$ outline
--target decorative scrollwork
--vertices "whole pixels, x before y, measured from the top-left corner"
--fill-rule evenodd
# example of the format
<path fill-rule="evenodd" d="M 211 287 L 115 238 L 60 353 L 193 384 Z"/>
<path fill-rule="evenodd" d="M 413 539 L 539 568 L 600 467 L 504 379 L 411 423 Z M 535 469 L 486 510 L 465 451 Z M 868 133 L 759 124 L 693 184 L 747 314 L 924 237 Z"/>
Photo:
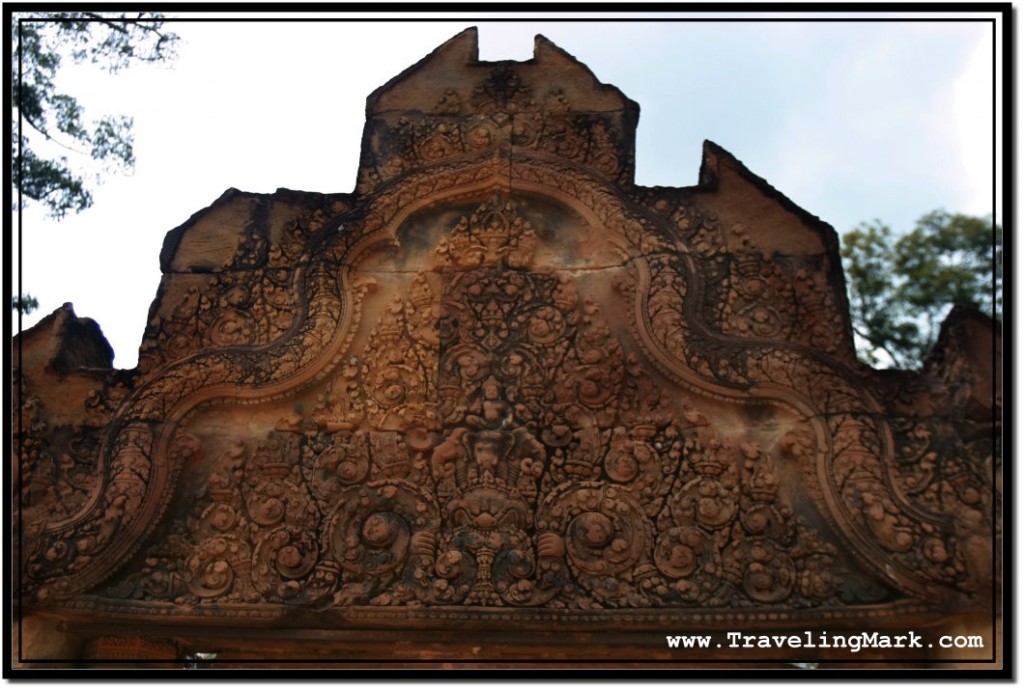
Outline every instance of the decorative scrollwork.
<path fill-rule="evenodd" d="M 432 509 L 427 500 L 408 486 L 387 481 L 378 481 L 351 489 L 344 494 L 337 510 L 327 523 L 327 544 L 334 559 L 346 570 L 361 576 L 380 576 L 401 571 L 409 555 L 414 536 L 418 533 L 434 534 L 437 529 L 436 509 Z"/>
<path fill-rule="evenodd" d="M 711 187 L 695 193 L 632 186 L 631 111 L 577 110 L 575 89 L 541 86 L 512 64 L 500 64 L 469 84 L 438 88 L 419 111 L 373 113 L 356 195 L 247 198 L 253 216 L 216 264 L 171 278 L 146 333 L 138 372 L 93 386 L 88 425 L 72 428 L 43 423 L 43 403 L 21 394 L 28 418 L 20 439 L 28 531 L 22 539 L 25 589 L 41 604 L 87 592 L 214 613 L 226 603 L 270 606 L 602 609 L 739 607 L 747 610 L 824 609 L 953 591 L 969 601 L 984 592 L 996 493 L 983 446 L 966 444 L 942 417 L 891 416 L 847 353 L 827 235 L 809 232 L 773 251 L 742 213 L 719 213 Z M 153 533 L 159 541 L 137 556 L 138 544 Z M 151 533 L 166 514 L 172 525 Z"/>
<path fill-rule="evenodd" d="M 743 593 L 754 601 L 764 603 L 772 603 L 784 600 L 790 595 L 796 581 L 796 570 L 790 557 L 773 542 L 748 539 L 727 548 L 722 558 L 723 572 L 726 578 L 742 589 Z"/>
<path fill-rule="evenodd" d="M 658 570 L 670 579 L 671 589 L 687 602 L 696 602 L 705 600 L 720 586 L 721 578 L 720 555 L 711 536 L 695 527 L 676 526 L 661 534 L 655 547 L 654 557 Z"/>
<path fill-rule="evenodd" d="M 237 547 L 224 538 L 217 537 L 204 541 L 187 563 L 187 569 L 190 575 L 189 588 L 195 595 L 205 598 L 214 598 L 229 592 L 235 575 L 231 565 L 232 547 L 237 551 Z"/>

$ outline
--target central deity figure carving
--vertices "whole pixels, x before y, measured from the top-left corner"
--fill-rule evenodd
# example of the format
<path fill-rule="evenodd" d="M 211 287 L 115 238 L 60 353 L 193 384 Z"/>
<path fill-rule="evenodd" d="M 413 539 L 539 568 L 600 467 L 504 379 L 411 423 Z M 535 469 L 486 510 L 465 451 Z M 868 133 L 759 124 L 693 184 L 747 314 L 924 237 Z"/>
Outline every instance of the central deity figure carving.
<path fill-rule="evenodd" d="M 360 356 L 351 356 L 313 414 L 328 447 L 318 457 L 314 491 L 330 520 L 326 547 L 344 572 L 334 603 L 398 604 L 403 603 L 578 607 L 637 606 L 710 602 L 723 583 L 738 586 L 755 602 L 776 602 L 792 595 L 797 568 L 780 547 L 798 535 L 790 511 L 763 480 L 773 474 L 773 460 L 753 444 L 745 461 L 712 430 L 703 415 L 682 401 L 667 401 L 636 355 L 627 355 L 595 303 L 583 298 L 569 273 L 533 266 L 541 235 L 512 203 L 496 198 L 459 220 L 434 249 L 435 263 L 415 276 L 405 297 L 394 296 Z M 816 569 L 830 563 L 829 549 L 801 530 Z"/>
<path fill-rule="evenodd" d="M 1001 344 L 997 327 L 975 343 L 976 318 L 953 322 L 922 372 L 883 376 L 856 362 L 834 230 L 788 201 L 719 146 L 705 141 L 698 184 L 684 188 L 635 185 L 637 105 L 541 36 L 530 62 L 479 62 L 475 29 L 460 35 L 371 95 L 353 193 L 229 193 L 167 235 L 161 254 L 163 277 L 149 316 L 137 368 L 127 372 L 94 365 L 90 353 L 63 363 L 72 344 L 102 345 L 100 333 L 65 307 L 19 338 L 19 495 L 18 590 L 32 620 L 61 623 L 67 644 L 132 622 L 211 627 L 202 636 L 237 646 L 231 622 L 321 631 L 322 655 L 352 648 L 329 630 L 383 629 L 426 633 L 474 631 L 489 621 L 523 634 L 547 625 L 561 649 L 595 627 L 624 626 L 635 641 L 671 621 L 781 631 L 802 622 L 943 620 L 952 613 L 990 613 L 1001 533 L 998 437 L 981 438 L 1000 408 L 984 377 L 980 343 Z M 303 634 L 282 649 L 307 651 Z"/>
<path fill-rule="evenodd" d="M 269 601 L 320 606 L 512 606 L 588 610 L 615 607 L 815 606 L 840 602 L 847 571 L 835 552 L 780 494 L 778 458 L 804 442 L 790 431 L 756 441 L 730 437 L 687 396 L 648 370 L 635 343 L 620 340 L 591 293 L 595 282 L 556 265 L 539 267 L 535 255 L 576 232 L 533 227 L 527 218 L 559 218 L 528 199 L 513 203 L 496 197 L 452 224 L 451 230 L 417 258 L 419 270 L 410 280 L 399 274 L 371 331 L 337 364 L 307 415 L 298 410 L 265 439 L 224 446 L 198 512 L 195 543 L 167 547 L 184 558 L 161 556 L 123 585 L 143 598 L 180 597 L 195 603 Z M 625 268 L 615 267 L 599 277 L 630 280 Z"/>

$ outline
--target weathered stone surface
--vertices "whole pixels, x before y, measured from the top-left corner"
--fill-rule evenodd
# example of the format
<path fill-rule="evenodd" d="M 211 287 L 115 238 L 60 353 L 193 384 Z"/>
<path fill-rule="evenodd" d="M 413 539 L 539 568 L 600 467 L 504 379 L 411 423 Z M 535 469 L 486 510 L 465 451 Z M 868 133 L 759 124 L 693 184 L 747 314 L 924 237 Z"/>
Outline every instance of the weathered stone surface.
<path fill-rule="evenodd" d="M 370 96 L 357 189 L 353 194 L 230 192 L 168 235 L 160 261 L 164 273 L 135 371 L 114 372 L 95 333 L 66 309 L 21 337 L 17 486 L 22 514 L 18 582 L 25 610 L 63 619 L 88 642 L 81 656 L 118 647 L 118 626 L 130 621 L 141 633 L 121 649 L 227 652 L 223 657 L 451 659 L 590 659 L 576 644 L 609 629 L 622 632 L 604 657 L 672 661 L 662 637 L 683 627 L 696 632 L 937 628 L 954 616 L 966 630 L 985 630 L 998 597 L 1001 529 L 999 331 L 977 315 L 955 314 L 922 373 L 878 373 L 856 360 L 835 233 L 708 141 L 695 188 L 640 188 L 633 183 L 633 142 L 639 107 L 540 36 L 528 62 L 480 63 L 470 29 Z M 367 631 L 402 629 L 404 647 L 387 650 Z M 997 642 L 990 637 L 973 659 L 990 658 Z M 245 627 L 247 646 L 230 636 L 232 627 Z M 758 659 L 807 656 L 798 649 Z"/>

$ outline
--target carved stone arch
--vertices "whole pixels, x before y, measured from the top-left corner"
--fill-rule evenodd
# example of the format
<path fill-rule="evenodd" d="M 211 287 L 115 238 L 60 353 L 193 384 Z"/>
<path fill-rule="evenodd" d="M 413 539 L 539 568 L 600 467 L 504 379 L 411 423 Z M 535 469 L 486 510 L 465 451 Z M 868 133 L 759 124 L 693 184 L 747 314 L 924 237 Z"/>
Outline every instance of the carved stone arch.
<path fill-rule="evenodd" d="M 697 318 L 677 332 L 689 331 L 706 354 L 741 354 L 757 366 L 729 364 L 725 369 L 726 376 L 709 376 L 685 360 L 685 347 L 672 350 L 649 327 L 648 309 L 652 286 L 646 263 L 641 263 L 637 307 L 640 341 L 657 366 L 684 386 L 739 401 L 742 405 L 760 405 L 766 402 L 799 411 L 813 428 L 816 441 L 814 455 L 801 460 L 819 510 L 866 568 L 875 569 L 896 587 L 914 596 L 955 597 L 957 577 L 939 587 L 921 565 L 921 550 L 938 540 L 956 543 L 960 538 L 953 529 L 953 518 L 922 510 L 907 501 L 893 479 L 895 460 L 893 434 L 879 402 L 849 366 L 797 344 L 738 339 L 704 330 Z M 774 381 L 763 365 L 776 357 L 803 373 L 816 372 L 812 380 L 789 379 L 783 386 Z M 859 489 L 843 493 L 836 478 L 852 471 L 858 473 Z M 829 429 L 827 410 L 839 408 L 842 421 Z M 692 260 L 688 256 L 676 264 L 681 267 L 692 266 Z M 685 271 L 680 271 L 677 280 L 684 280 Z M 834 398 L 824 404 L 827 395 Z"/>
<path fill-rule="evenodd" d="M 586 182 L 594 197 L 605 202 L 605 212 L 618 219 L 637 218 L 651 223 L 633 243 L 632 252 L 627 255 L 637 273 L 635 332 L 638 342 L 656 367 L 681 385 L 700 395 L 730 399 L 749 406 L 773 405 L 794 410 L 809 420 L 817 442 L 813 459 L 806 459 L 805 477 L 818 487 L 812 494 L 822 515 L 844 539 L 865 568 L 874 569 L 881 563 L 888 564 L 880 573 L 896 587 L 908 593 L 924 596 L 933 595 L 934 584 L 914 566 L 908 567 L 878 547 L 877 537 L 852 520 L 850 502 L 841 496 L 835 482 L 836 464 L 842 462 L 845 452 L 837 448 L 833 435 L 820 417 L 821 407 L 800 389 L 755 380 L 737 381 L 727 385 L 702 375 L 659 344 L 651 330 L 646 298 L 650 289 L 650 271 L 643 253 L 639 250 L 642 246 L 683 253 L 683 265 L 691 265 L 689 257 L 695 251 L 678 240 L 670 248 L 655 239 L 660 228 L 650 212 L 625 200 L 583 168 L 563 164 Z M 882 415 L 883 409 L 868 389 L 857 382 L 856 375 L 847 367 L 799 345 L 765 342 L 768 347 L 788 349 L 826 369 L 828 378 L 856 391 L 854 399 L 862 412 L 855 425 L 873 427 L 880 438 L 876 452 L 881 468 L 891 467 L 895 452 L 892 433 Z M 887 495 L 900 498 L 903 512 L 916 523 L 937 521 L 937 525 L 948 528 L 951 519 L 919 511 L 903 499 L 886 469 L 875 477 L 875 485 Z M 562 189 L 517 179 L 514 184 L 527 190 L 540 190 L 564 200 L 570 199 Z M 741 343 L 706 330 L 704 337 L 746 349 L 752 345 L 748 338 Z M 701 330 L 701 322 L 694 310 L 684 308 L 694 330 Z M 575 196 L 575 208 L 586 208 L 591 218 L 597 219 L 597 212 Z M 670 232 L 660 236 L 662 243 L 673 236 Z M 532 161 L 525 156 L 521 167 L 528 167 Z M 690 212 L 698 215 L 702 213 L 698 207 Z"/>
<path fill-rule="evenodd" d="M 507 190 L 496 182 L 490 162 L 484 162 L 462 176 L 474 182 L 446 187 L 435 182 L 432 195 L 424 198 L 409 191 L 419 189 L 423 180 L 444 180 L 432 166 L 388 185 L 361 210 L 357 209 L 346 216 L 381 219 L 377 231 L 346 229 L 345 248 L 324 251 L 324 246 L 339 242 L 328 235 L 318 239 L 322 256 L 336 258 L 341 283 L 339 295 L 359 295 L 352 287 L 351 271 L 359 269 L 361 256 L 374 247 L 394 242 L 406 220 L 431 204 L 444 204 L 454 198 L 480 200 Z M 278 381 L 272 380 L 245 391 L 227 379 L 194 389 L 175 401 L 173 393 L 160 396 L 165 420 L 152 437 L 152 458 L 178 458 L 171 450 L 177 423 L 204 401 L 235 402 L 286 398 L 327 376 L 344 355 L 345 336 L 355 328 L 359 313 L 357 301 L 349 309 L 341 308 L 339 320 L 328 330 L 335 335 L 304 365 Z M 795 389 L 749 382 L 726 387 L 707 379 L 669 354 L 653 338 L 642 297 L 648 293 L 646 259 L 637 249 L 645 245 L 666 250 L 663 240 L 634 220 L 637 234 L 631 241 L 623 232 L 616 243 L 613 226 L 610 243 L 624 260 L 632 263 L 638 275 L 637 301 L 633 327 L 642 347 L 656 366 L 698 394 L 731 398 L 745 405 L 762 405 L 765 401 L 794 408 L 813 420 L 817 408 Z M 86 590 L 107 577 L 135 548 L 161 516 L 175 490 L 173 479 L 179 470 L 171 463 L 153 464 L 144 496 L 123 530 L 118 530 L 119 541 L 109 545 L 94 563 L 98 565 L 80 571 L 74 588 L 59 579 L 54 589 L 65 595 Z M 587 187 L 588 195 L 570 196 L 564 189 L 529 179 L 531 165 L 544 172 L 541 165 L 524 157 L 515 168 L 527 172 L 512 182 L 508 200 L 551 199 L 576 211 L 591 223 L 604 225 L 600 216 L 622 219 L 645 218 L 603 181 L 590 176 L 584 167 L 568 165 L 576 179 L 575 190 Z M 861 558 L 868 567 L 887 557 L 847 517 L 849 510 L 837 495 L 831 468 L 836 456 L 831 439 L 818 420 L 811 422 L 818 440 L 813 477 L 821 489 L 816 495 L 822 515 L 852 544 L 854 555 L 871 554 Z M 91 520 L 98 514 L 116 512 L 116 505 L 98 498 L 76 518 L 47 527 L 50 533 L 68 534 Z M 909 569 L 898 574 L 886 569 L 885 576 L 899 586 L 921 594 L 927 587 Z M 191 367 L 204 355 L 197 356 L 189 363 L 170 364 L 166 377 L 173 380 L 173 369 Z M 883 453 L 892 451 L 884 423 L 881 428 Z M 308 275 L 298 274 L 296 290 L 307 291 Z M 146 387 L 132 400 L 147 402 Z M 869 413 L 878 411 L 877 405 L 863 399 Z M 115 447 L 117 437 L 112 434 L 104 449 Z M 270 343 L 259 350 L 288 347 Z M 124 416 L 131 420 L 131 401 Z M 389 207 L 396 200 L 406 203 Z M 112 457 L 111 467 L 120 462 Z M 597 199 L 601 205 L 585 202 Z"/>
<path fill-rule="evenodd" d="M 949 392 L 931 374 L 901 378 L 895 388 L 852 356 L 833 230 L 798 209 L 709 142 L 698 187 L 640 188 L 631 181 L 636 105 L 543 39 L 531 63 L 481 63 L 464 35 L 372 96 L 356 193 L 348 195 L 230 193 L 169 236 L 162 258 L 165 273 L 136 372 L 73 371 L 68 395 L 31 400 L 22 466 L 29 469 L 19 589 L 30 609 L 111 623 L 150 621 L 229 631 L 233 621 L 311 629 L 335 653 L 341 637 L 362 626 L 472 634 L 493 623 L 521 634 L 549 630 L 566 642 L 617 624 L 659 639 L 666 624 L 773 630 L 821 623 L 933 616 L 984 605 L 992 523 L 982 511 L 998 502 L 998 490 L 947 417 Z M 66 371 L 33 355 L 23 396 Z M 76 484 L 88 465 L 96 481 Z"/>

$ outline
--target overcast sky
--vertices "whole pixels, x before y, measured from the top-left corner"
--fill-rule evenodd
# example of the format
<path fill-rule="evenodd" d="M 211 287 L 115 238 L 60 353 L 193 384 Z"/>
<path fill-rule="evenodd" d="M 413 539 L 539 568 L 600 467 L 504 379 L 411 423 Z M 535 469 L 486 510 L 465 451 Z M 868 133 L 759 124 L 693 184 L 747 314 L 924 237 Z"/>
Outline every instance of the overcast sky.
<path fill-rule="evenodd" d="M 724 147 L 793 201 L 842 232 L 876 217 L 901 230 L 933 208 L 980 215 L 993 214 L 993 194 L 1002 181 L 993 179 L 993 28 L 989 22 L 886 21 L 882 22 L 737 22 L 651 21 L 638 21 L 635 15 L 618 22 L 484 21 L 476 18 L 423 22 L 241 22 L 172 23 L 169 28 L 181 37 L 177 59 L 168 64 L 132 68 L 113 76 L 69 61 L 58 85 L 81 100 L 87 118 L 118 113 L 134 116 L 136 165 L 133 176 L 108 176 L 94 191 L 94 207 L 54 223 L 37 204 L 24 209 L 22 235 L 23 289 L 39 299 L 41 309 L 24 319 L 24 328 L 69 301 L 78 315 L 96 319 L 113 345 L 118 367 L 134 367 L 147 313 L 159 281 L 159 253 L 164 235 L 231 188 L 266 193 L 282 188 L 330 193 L 353 191 L 367 95 L 469 25 L 479 26 L 481 60 L 530 59 L 534 35 L 541 33 L 586 64 L 602 82 L 615 85 L 641 106 L 637 147 L 637 183 L 686 187 L 697 182 L 702 142 L 707 138 Z"/>

